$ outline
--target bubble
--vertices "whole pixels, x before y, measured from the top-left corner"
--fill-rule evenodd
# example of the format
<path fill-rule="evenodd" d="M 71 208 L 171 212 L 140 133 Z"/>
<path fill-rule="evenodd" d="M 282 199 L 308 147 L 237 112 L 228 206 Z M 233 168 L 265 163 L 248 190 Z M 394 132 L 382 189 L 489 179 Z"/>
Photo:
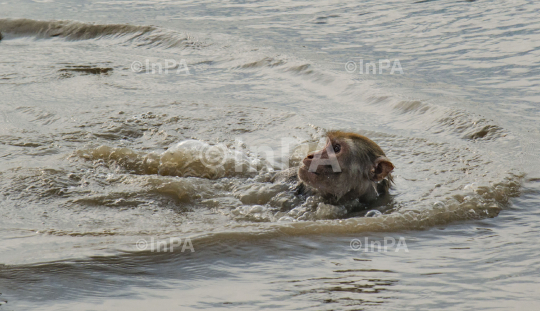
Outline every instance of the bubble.
<path fill-rule="evenodd" d="M 445 204 L 444 203 L 440 201 L 437 201 L 433 203 L 433 207 L 439 209 L 443 209 L 445 208 Z"/>
<path fill-rule="evenodd" d="M 267 209 L 264 206 L 260 205 L 255 205 L 250 208 L 249 213 L 253 214 L 257 213 L 261 213 L 265 211 Z"/>
<path fill-rule="evenodd" d="M 380 211 L 376 210 L 372 210 L 367 213 L 366 213 L 365 217 L 377 217 L 382 216 L 382 213 Z"/>
<path fill-rule="evenodd" d="M 280 218 L 279 217 L 278 222 L 294 222 L 295 220 L 295 219 L 289 216 L 284 216 Z"/>

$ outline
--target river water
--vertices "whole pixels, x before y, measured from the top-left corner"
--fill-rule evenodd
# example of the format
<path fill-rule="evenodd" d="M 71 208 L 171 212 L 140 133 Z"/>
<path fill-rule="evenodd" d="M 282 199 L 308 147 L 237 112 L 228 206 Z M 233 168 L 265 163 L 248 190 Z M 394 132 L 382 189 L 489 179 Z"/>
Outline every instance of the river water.
<path fill-rule="evenodd" d="M 313 310 L 432 309 L 536 310 L 540 305 L 540 249 L 536 244 L 540 235 L 540 130 L 540 4 L 532 1 L 184 1 L 2 0 L 0 7 L 0 237 L 0 310 L 134 310 L 247 309 Z M 338 129 L 357 132 L 377 142 L 395 165 L 395 184 L 389 200 L 360 213 L 343 215 L 342 208 L 295 196 L 287 184 L 268 182 L 273 172 L 296 164 L 324 138 L 325 131 Z"/>

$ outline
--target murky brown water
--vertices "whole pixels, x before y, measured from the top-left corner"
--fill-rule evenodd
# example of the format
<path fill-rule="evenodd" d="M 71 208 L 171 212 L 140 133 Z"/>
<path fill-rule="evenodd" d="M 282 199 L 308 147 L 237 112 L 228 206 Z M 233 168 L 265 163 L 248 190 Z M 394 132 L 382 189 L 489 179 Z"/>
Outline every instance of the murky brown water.
<path fill-rule="evenodd" d="M 536 309 L 539 305 L 540 252 L 535 242 L 540 232 L 539 133 L 539 68 L 538 5 L 530 2 L 362 2 L 189 2 L 178 4 L 167 1 L 85 2 L 67 1 L 8 1 L 0 4 L 0 191 L 0 310 L 145 310 L 158 307 L 164 309 L 314 309 L 318 310 L 423 309 Z M 298 197 L 288 183 L 270 183 L 272 173 L 296 164 L 334 128 L 362 133 L 378 143 L 396 166 L 390 199 L 346 213 L 347 206 L 329 206 L 316 197 Z M 376 74 L 359 74 L 360 63 L 375 62 Z M 389 74 L 397 59 L 403 74 Z"/>

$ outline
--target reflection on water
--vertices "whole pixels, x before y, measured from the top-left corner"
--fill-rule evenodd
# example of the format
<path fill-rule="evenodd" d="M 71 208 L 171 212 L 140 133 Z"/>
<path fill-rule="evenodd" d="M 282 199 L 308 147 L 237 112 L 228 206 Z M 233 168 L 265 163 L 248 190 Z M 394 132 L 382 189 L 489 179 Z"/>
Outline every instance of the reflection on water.
<path fill-rule="evenodd" d="M 237 3 L 146 1 L 84 3 L 84 11 L 78 1 L 43 2 L 6 0 L 1 5 L 0 122 L 0 309 L 27 310 L 145 309 L 160 307 L 228 309 L 249 308 L 344 310 L 409 307 L 416 309 L 484 309 L 516 307 L 529 310 L 537 304 L 535 275 L 540 271 L 537 249 L 530 243 L 538 234 L 538 114 L 538 5 L 525 1 L 501 2 L 381 1 Z M 272 172 L 297 163 L 332 129 L 344 129 L 364 134 L 378 143 L 395 164 L 396 185 L 389 200 L 352 212 L 350 206 L 328 206 L 320 198 L 298 196 L 288 183 L 271 183 Z M 404 237 L 410 252 L 365 252 L 351 249 L 351 239 Z M 343 66 L 349 61 L 376 62 L 380 59 L 399 59 L 403 75 L 349 73 Z M 140 239 L 165 240 L 190 237 L 196 252 L 153 252 L 135 247 Z M 133 64 L 163 64 L 185 59 L 190 75 L 134 69 Z M 207 155 L 217 155 L 221 162 L 216 166 Z"/>

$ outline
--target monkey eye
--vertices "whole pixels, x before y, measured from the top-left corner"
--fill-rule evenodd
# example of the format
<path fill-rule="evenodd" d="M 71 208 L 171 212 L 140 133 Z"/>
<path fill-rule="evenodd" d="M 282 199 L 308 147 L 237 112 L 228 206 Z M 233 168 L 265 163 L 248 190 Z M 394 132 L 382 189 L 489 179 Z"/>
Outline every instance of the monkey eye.
<path fill-rule="evenodd" d="M 333 147 L 333 149 L 335 153 L 339 153 L 341 150 L 341 145 L 339 144 L 335 144 Z"/>

